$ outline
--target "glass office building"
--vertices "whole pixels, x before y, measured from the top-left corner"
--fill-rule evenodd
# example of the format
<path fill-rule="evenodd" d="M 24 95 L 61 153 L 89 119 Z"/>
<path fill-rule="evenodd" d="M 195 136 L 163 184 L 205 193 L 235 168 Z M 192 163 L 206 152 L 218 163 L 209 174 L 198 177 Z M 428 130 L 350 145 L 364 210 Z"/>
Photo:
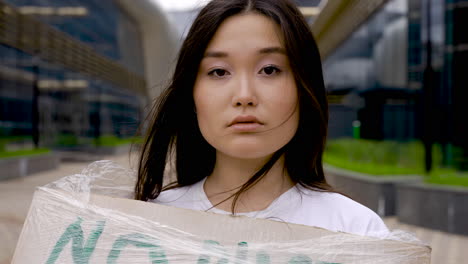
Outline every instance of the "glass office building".
<path fill-rule="evenodd" d="M 2 16 L 2 30 L 0 40 L 0 138 L 31 138 L 40 146 L 53 147 L 76 146 L 92 144 L 93 139 L 110 136 L 123 138 L 133 136 L 140 122 L 142 106 L 144 102 L 143 56 L 140 32 L 134 20 L 122 10 L 115 1 L 87 0 L 0 0 Z"/>
<path fill-rule="evenodd" d="M 434 143 L 434 166 L 449 167 L 464 171 L 468 170 L 468 121 L 466 117 L 468 106 L 466 102 L 468 77 L 464 70 L 468 65 L 468 36 L 462 27 L 468 20 L 468 1 L 442 0 L 389 0 L 324 60 L 324 74 L 330 100 L 330 114 L 329 135 L 331 142 L 335 139 L 355 137 L 377 141 Z"/>

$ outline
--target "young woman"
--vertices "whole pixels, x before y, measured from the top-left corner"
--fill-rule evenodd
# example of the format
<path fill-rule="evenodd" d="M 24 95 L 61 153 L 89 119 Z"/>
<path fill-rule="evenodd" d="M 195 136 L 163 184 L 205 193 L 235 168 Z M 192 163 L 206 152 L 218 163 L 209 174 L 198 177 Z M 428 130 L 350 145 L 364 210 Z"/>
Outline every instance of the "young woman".
<path fill-rule="evenodd" d="M 327 132 L 328 109 L 318 49 L 307 23 L 294 4 L 288 0 L 213 0 L 203 9 L 195 20 L 182 46 L 171 83 L 156 103 L 153 116 L 142 151 L 136 187 L 136 199 L 190 209 L 271 219 L 364 235 L 371 235 L 388 231 L 381 219 L 369 209 L 334 191 L 325 180 L 322 164 L 322 158 Z M 164 169 L 171 156 L 175 158 L 177 181 L 163 188 Z"/>

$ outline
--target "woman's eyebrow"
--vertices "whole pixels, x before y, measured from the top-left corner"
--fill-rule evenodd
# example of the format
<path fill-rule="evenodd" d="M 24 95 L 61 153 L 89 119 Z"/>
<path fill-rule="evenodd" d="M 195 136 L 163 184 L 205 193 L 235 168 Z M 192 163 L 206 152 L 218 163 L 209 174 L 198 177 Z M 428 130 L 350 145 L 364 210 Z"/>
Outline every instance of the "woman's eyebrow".
<path fill-rule="evenodd" d="M 284 48 L 280 47 L 265 47 L 267 48 L 262 48 L 258 50 L 258 53 L 263 54 L 268 54 L 275 53 L 286 54 L 286 52 Z M 228 57 L 228 53 L 227 52 L 219 51 L 206 51 L 204 55 L 204 58 L 208 57 L 219 58 Z"/>
<path fill-rule="evenodd" d="M 206 53 L 205 51 L 204 58 L 209 57 L 219 58 L 222 57 L 228 57 L 228 53 L 219 51 L 207 51 Z"/>
<path fill-rule="evenodd" d="M 286 54 L 286 52 L 284 48 L 280 47 L 266 47 L 268 48 L 263 48 L 259 50 L 259 53 L 264 54 L 275 53 Z"/>

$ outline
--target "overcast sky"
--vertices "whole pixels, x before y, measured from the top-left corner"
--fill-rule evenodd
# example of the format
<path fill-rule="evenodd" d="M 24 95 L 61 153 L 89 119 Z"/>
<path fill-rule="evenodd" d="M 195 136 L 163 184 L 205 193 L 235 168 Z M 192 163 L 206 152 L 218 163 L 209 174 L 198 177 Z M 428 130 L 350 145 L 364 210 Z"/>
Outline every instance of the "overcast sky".
<path fill-rule="evenodd" d="M 178 11 L 194 9 L 194 8 L 204 6 L 210 0 L 150 0 L 156 2 L 165 10 L 168 11 Z"/>

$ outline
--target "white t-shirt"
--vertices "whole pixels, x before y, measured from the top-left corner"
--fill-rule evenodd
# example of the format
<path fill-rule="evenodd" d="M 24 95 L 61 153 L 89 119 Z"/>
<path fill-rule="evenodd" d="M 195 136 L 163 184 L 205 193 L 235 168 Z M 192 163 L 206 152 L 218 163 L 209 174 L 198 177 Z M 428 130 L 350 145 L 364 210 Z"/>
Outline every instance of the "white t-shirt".
<path fill-rule="evenodd" d="M 268 208 L 260 211 L 241 213 L 235 214 L 256 218 L 262 218 L 324 228 L 330 230 L 369 236 L 383 237 L 389 233 L 387 228 L 379 216 L 368 208 L 340 194 L 335 193 L 314 191 L 305 188 L 298 184 L 281 195 L 270 204 Z M 153 202 L 160 204 L 182 208 L 224 214 L 231 214 L 231 212 L 224 211 L 214 207 L 209 200 L 203 189 L 206 178 L 192 185 L 168 190 L 161 193 Z"/>

